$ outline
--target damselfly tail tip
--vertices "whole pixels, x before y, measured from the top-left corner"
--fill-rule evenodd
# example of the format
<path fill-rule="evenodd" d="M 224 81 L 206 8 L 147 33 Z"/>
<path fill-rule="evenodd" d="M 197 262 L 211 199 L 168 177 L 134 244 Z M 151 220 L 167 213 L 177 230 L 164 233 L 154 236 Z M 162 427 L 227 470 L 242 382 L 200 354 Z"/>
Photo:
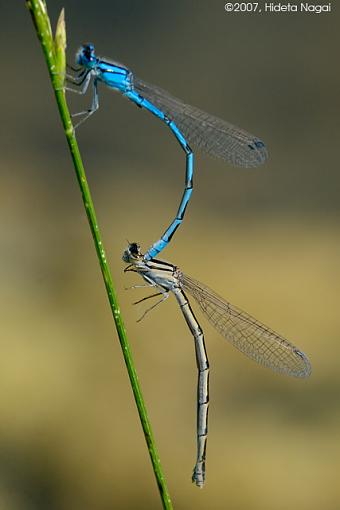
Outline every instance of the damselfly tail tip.
<path fill-rule="evenodd" d="M 192 483 L 195 483 L 196 486 L 201 489 L 203 488 L 205 481 L 205 474 L 202 470 L 198 470 L 197 467 L 198 466 L 195 466 L 192 477 Z"/>

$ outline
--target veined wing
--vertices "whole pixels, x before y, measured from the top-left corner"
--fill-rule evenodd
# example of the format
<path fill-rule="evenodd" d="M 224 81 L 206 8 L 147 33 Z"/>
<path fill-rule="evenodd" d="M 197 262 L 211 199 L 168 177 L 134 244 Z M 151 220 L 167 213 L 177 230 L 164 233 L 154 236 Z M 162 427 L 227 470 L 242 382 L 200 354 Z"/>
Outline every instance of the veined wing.
<path fill-rule="evenodd" d="M 260 364 L 282 373 L 293 376 L 303 378 L 308 377 L 311 372 L 311 366 L 307 356 L 287 340 L 246 313 L 226 301 L 206 286 L 180 272 L 179 280 L 183 289 L 188 291 L 195 299 L 213 326 L 239 350 Z"/>
<path fill-rule="evenodd" d="M 233 125 L 223 120 L 202 111 L 197 108 L 186 104 L 160 88 L 147 83 L 137 77 L 134 77 L 133 85 L 135 90 L 167 115 L 172 120 L 176 123 L 177 127 L 181 130 L 188 141 L 212 156 L 221 158 L 236 166 L 247 167 L 254 167 L 263 163 L 267 158 L 267 150 L 264 143 L 260 139 Z"/>

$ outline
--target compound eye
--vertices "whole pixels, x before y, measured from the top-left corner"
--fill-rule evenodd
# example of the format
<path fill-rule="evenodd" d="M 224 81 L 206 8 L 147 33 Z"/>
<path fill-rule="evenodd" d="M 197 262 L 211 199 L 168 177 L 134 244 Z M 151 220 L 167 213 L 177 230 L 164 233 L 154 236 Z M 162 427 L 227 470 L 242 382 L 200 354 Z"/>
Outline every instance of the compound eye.
<path fill-rule="evenodd" d="M 129 246 L 129 250 L 131 254 L 136 256 L 139 255 L 140 251 L 140 246 L 136 243 L 131 243 Z"/>
<path fill-rule="evenodd" d="M 83 52 L 84 56 L 87 60 L 91 60 L 93 58 L 94 46 L 91 44 L 87 44 L 83 46 Z"/>

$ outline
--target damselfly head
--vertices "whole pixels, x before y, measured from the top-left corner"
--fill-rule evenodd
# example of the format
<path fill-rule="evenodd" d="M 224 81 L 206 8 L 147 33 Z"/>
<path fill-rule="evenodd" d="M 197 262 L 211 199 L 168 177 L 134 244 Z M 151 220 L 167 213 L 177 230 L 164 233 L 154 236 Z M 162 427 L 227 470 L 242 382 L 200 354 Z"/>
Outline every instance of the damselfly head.
<path fill-rule="evenodd" d="M 129 263 L 143 259 L 143 255 L 141 252 L 140 246 L 139 244 L 134 242 L 135 243 L 129 243 L 128 247 L 124 252 L 122 258 L 124 262 Z"/>
<path fill-rule="evenodd" d="M 97 62 L 97 59 L 95 55 L 94 45 L 90 43 L 88 43 L 81 46 L 76 54 L 76 64 L 89 68 L 91 68 L 95 66 Z"/>

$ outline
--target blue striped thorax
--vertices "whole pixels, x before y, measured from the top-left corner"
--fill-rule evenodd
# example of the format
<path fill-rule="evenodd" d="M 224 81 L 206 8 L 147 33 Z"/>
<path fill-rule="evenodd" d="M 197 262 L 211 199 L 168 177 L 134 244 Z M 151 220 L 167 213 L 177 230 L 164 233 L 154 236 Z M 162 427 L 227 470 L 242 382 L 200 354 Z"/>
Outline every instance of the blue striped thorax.
<path fill-rule="evenodd" d="M 89 70 L 95 75 L 96 79 L 105 83 L 106 85 L 123 93 L 130 91 L 132 88 L 132 72 L 127 67 L 122 64 L 115 62 L 99 58 L 95 54 L 94 45 L 89 43 L 81 46 L 76 55 L 76 63 Z"/>

